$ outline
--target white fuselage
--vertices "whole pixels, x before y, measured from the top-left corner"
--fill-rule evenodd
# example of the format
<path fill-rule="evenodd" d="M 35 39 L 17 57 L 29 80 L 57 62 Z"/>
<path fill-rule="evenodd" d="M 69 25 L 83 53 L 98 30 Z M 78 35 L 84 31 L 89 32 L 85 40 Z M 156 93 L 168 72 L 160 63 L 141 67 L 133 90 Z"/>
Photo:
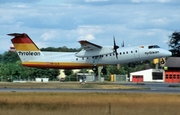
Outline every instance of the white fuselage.
<path fill-rule="evenodd" d="M 151 45 L 145 45 L 147 46 L 142 45 L 144 46 L 130 47 L 123 47 L 118 49 L 117 52 L 118 52 L 117 59 L 115 54 L 112 50 L 112 53 L 108 53 L 109 51 L 106 53 L 108 54 L 93 56 L 85 55 L 80 57 L 74 56 L 78 53 L 74 52 L 69 53 L 67 52 L 42 52 L 44 56 L 43 58 L 34 60 L 30 60 L 27 62 L 43 62 L 52 63 L 52 65 L 59 64 L 60 67 L 61 65 L 61 63 L 72 64 L 72 65 L 72 69 L 75 64 L 76 68 L 86 67 L 85 64 L 88 64 L 87 68 L 88 67 L 95 65 L 103 65 L 114 64 L 118 64 L 129 63 L 138 61 L 151 60 L 155 58 L 159 58 L 164 57 L 171 56 L 171 52 L 168 51 L 160 48 L 147 48 Z M 67 67 L 70 68 L 71 68 L 71 67 Z M 110 49 L 112 49 L 111 47 Z M 62 65 L 63 67 L 63 64 Z M 77 64 L 79 65 L 76 65 Z"/>

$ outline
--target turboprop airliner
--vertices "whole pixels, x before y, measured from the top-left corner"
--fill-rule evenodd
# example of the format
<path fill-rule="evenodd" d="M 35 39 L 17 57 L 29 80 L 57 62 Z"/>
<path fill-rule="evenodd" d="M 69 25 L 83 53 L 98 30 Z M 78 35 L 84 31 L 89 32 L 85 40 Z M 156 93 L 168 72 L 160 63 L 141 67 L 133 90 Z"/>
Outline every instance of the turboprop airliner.
<path fill-rule="evenodd" d="M 97 66 L 115 65 L 116 64 L 130 63 L 140 61 L 152 60 L 155 58 L 159 58 L 171 56 L 171 52 L 168 51 L 161 48 L 157 45 L 153 44 L 149 45 L 141 45 L 133 47 L 120 47 L 116 45 L 115 38 L 114 41 L 114 45 L 112 46 L 102 46 L 92 43 L 88 41 L 84 40 L 79 41 L 80 44 L 82 48 L 82 50 L 78 52 L 53 52 L 41 51 L 26 33 L 12 33 L 7 35 L 12 36 L 14 37 L 11 40 L 15 48 L 17 53 L 21 60 L 23 66 L 42 68 L 47 68 L 68 69 L 74 69 L 91 68 L 95 71 L 97 70 Z"/>

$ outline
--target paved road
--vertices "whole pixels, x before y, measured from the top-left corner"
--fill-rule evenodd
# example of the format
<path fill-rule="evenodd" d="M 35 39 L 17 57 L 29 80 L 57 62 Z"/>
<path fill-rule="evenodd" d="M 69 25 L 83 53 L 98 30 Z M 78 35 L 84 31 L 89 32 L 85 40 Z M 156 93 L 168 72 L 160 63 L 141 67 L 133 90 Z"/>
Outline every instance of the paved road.
<path fill-rule="evenodd" d="M 109 92 L 110 93 L 115 92 L 113 93 L 119 92 L 136 93 L 169 93 L 180 94 L 180 87 L 169 87 L 169 85 L 180 86 L 180 84 L 175 84 L 159 83 L 145 83 L 141 84 L 138 84 L 138 85 L 139 86 L 147 89 L 145 90 L 129 90 L 113 89 L 63 89 L 55 88 L 51 89 L 45 88 L 0 88 L 0 92 Z M 136 86 L 137 86 L 137 85 L 136 83 L 120 83 L 121 85 Z"/>

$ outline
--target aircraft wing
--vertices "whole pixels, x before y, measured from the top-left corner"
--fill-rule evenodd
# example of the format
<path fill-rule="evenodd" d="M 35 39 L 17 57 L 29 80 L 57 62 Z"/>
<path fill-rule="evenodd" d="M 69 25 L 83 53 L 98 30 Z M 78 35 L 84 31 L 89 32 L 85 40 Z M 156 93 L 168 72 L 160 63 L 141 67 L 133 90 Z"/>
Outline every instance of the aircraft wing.
<path fill-rule="evenodd" d="M 85 40 L 81 40 L 81 41 L 78 42 L 80 43 L 82 48 L 87 51 L 99 50 L 103 47 L 96 44 L 89 42 Z"/>
<path fill-rule="evenodd" d="M 114 52 L 113 47 L 106 47 L 102 46 L 89 42 L 85 40 L 82 40 L 78 42 L 80 43 L 82 48 L 84 49 L 82 50 L 81 51 L 76 53 L 75 56 L 80 57 L 86 57 L 101 56 L 107 54 L 113 53 Z"/>

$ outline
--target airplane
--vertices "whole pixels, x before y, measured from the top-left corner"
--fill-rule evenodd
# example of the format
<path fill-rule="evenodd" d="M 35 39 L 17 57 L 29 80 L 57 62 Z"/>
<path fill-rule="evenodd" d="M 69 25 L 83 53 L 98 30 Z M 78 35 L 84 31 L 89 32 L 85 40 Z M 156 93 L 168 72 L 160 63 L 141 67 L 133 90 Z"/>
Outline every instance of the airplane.
<path fill-rule="evenodd" d="M 113 37 L 114 42 L 114 46 L 102 46 L 92 43 L 88 41 L 84 40 L 79 41 L 80 44 L 82 48 L 82 50 L 78 52 L 53 52 L 41 51 L 26 33 L 12 33 L 6 35 L 13 36 L 11 40 L 15 48 L 17 53 L 21 60 L 23 66 L 41 68 L 47 68 L 68 69 L 75 69 L 92 68 L 93 71 L 97 71 L 97 67 L 99 66 L 114 65 L 119 64 L 136 62 L 141 61 L 152 60 L 155 58 L 159 58 L 171 56 L 173 54 L 169 51 L 165 50 L 161 48 L 157 45 L 151 44 L 153 45 L 141 45 L 133 47 L 124 47 L 124 42 L 121 48 L 119 48 L 116 44 L 115 38 Z"/>

